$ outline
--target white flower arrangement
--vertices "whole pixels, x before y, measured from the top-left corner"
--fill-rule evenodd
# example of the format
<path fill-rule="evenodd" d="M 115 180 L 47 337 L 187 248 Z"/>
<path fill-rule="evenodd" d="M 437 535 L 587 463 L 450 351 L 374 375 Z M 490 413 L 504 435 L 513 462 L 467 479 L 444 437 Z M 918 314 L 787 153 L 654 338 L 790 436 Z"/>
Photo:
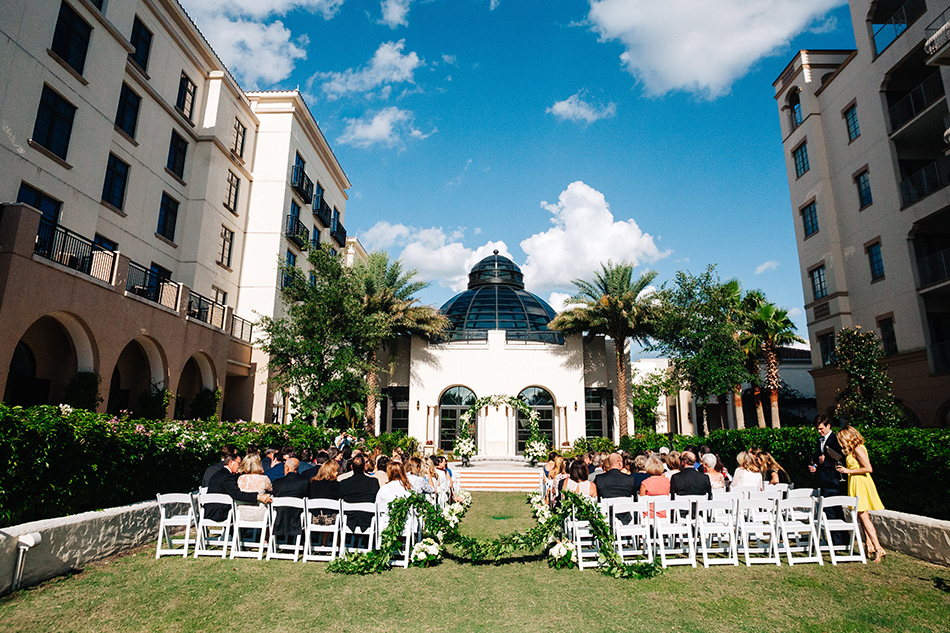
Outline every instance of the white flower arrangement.
<path fill-rule="evenodd" d="M 453 448 L 453 453 L 461 457 L 470 457 L 476 454 L 477 450 L 474 439 L 470 436 L 457 439 Z"/>
<path fill-rule="evenodd" d="M 410 555 L 410 560 L 413 565 L 425 567 L 429 566 L 440 559 L 441 549 L 439 544 L 433 538 L 425 538 L 414 546 Z"/>
<path fill-rule="evenodd" d="M 66 416 L 70 415 L 73 411 L 73 409 L 70 405 L 66 404 L 60 404 L 59 409 L 62 416 Z"/>
<path fill-rule="evenodd" d="M 525 447 L 524 454 L 525 458 L 534 461 L 542 461 L 547 458 L 548 450 L 548 446 L 543 441 L 529 441 Z"/>
<path fill-rule="evenodd" d="M 466 510 L 466 506 L 461 503 L 455 502 L 442 509 L 442 515 L 450 525 L 453 528 L 457 526 L 462 516 Z"/>
<path fill-rule="evenodd" d="M 572 568 L 576 566 L 577 562 L 577 551 L 574 543 L 568 540 L 555 541 L 554 545 L 549 549 L 549 566 L 559 569 L 563 567 Z"/>
<path fill-rule="evenodd" d="M 472 496 L 470 492 L 463 489 L 459 489 L 457 496 L 459 499 L 461 504 L 467 508 L 472 505 Z"/>

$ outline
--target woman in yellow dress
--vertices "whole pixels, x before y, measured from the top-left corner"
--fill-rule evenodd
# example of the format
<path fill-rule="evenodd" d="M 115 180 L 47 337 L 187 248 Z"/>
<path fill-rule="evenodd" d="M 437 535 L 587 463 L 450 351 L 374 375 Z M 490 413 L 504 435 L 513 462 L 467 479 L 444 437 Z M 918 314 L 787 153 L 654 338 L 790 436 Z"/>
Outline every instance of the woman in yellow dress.
<path fill-rule="evenodd" d="M 883 510 L 884 506 L 878 494 L 871 475 L 873 471 L 863 437 L 857 429 L 849 426 L 836 433 L 838 441 L 846 458 L 845 465 L 837 465 L 837 471 L 848 475 L 848 495 L 858 497 L 858 518 L 863 528 L 869 556 L 874 553 L 873 562 L 880 562 L 885 553 L 869 515 L 869 510 Z"/>

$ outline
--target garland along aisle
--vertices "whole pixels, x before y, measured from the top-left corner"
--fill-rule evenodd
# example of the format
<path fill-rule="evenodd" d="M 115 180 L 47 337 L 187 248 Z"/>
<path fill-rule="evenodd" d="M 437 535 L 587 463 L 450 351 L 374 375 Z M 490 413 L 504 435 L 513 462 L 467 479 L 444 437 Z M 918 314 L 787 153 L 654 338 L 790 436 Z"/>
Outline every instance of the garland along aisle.
<path fill-rule="evenodd" d="M 538 513 L 539 525 L 524 532 L 516 532 L 493 539 L 477 539 L 463 535 L 457 530 L 467 507 L 457 502 L 441 510 L 431 504 L 421 495 L 412 492 L 408 497 L 396 499 L 389 506 L 389 524 L 383 532 L 379 549 L 364 553 L 353 553 L 328 563 L 327 572 L 361 575 L 379 573 L 390 568 L 390 560 L 401 551 L 403 546 L 400 541 L 410 510 L 414 509 L 424 522 L 425 530 L 444 546 L 453 545 L 460 558 L 473 562 L 492 560 L 498 563 L 500 558 L 510 555 L 517 551 L 536 551 L 556 543 L 563 522 L 574 513 L 578 519 L 589 522 L 592 533 L 600 545 L 600 571 L 615 578 L 651 578 L 661 572 L 658 563 L 624 563 L 613 548 L 614 538 L 612 531 L 599 510 L 590 500 L 565 490 L 560 506 L 549 513 Z"/>

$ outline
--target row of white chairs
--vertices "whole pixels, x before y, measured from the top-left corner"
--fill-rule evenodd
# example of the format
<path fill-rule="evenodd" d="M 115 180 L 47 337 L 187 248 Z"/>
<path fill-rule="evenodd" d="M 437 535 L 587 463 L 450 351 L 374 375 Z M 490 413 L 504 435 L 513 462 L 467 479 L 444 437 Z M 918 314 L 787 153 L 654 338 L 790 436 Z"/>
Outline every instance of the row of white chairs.
<path fill-rule="evenodd" d="M 615 541 L 610 545 L 625 562 L 660 560 L 661 566 L 682 565 L 697 566 L 697 551 L 701 556 L 704 567 L 719 564 L 739 565 L 740 552 L 747 566 L 759 563 L 781 565 L 781 551 L 786 554 L 788 564 L 815 563 L 823 565 L 823 554 L 827 553 L 833 566 L 843 562 L 867 562 L 857 520 L 857 498 L 844 496 L 829 497 L 793 496 L 786 498 L 744 498 L 742 494 L 731 494 L 725 498 L 652 496 L 639 498 L 604 499 L 600 503 L 601 511 L 612 527 Z M 577 550 L 579 567 L 583 569 L 599 566 L 599 544 L 594 537 L 587 521 L 578 521 L 575 516 L 565 524 L 565 531 Z M 848 519 L 829 519 L 824 510 L 839 508 Z M 832 535 L 835 531 L 847 535 L 847 544 L 835 545 Z"/>
<path fill-rule="evenodd" d="M 188 557 L 191 545 L 194 558 L 206 555 L 235 558 L 240 557 L 310 561 L 331 561 L 350 552 L 366 552 L 380 547 L 381 531 L 379 526 L 388 524 L 388 509 L 372 502 L 350 503 L 340 500 L 274 497 L 260 520 L 241 517 L 241 505 L 225 494 L 200 492 L 196 495 L 185 493 L 157 494 L 160 519 L 156 558 L 166 555 Z M 391 564 L 408 567 L 412 548 L 421 536 L 422 523 L 412 511 L 401 538 L 401 549 Z M 299 536 L 282 539 L 274 530 L 280 512 L 291 512 L 291 523 L 299 526 Z M 214 521 L 207 517 L 208 504 L 226 505 L 229 511 L 222 521 Z M 347 517 L 360 513 L 370 515 L 370 525 L 364 528 L 348 526 Z M 313 511 L 337 515 L 331 525 L 317 525 L 311 519 Z M 184 535 L 176 535 L 183 529 Z"/>

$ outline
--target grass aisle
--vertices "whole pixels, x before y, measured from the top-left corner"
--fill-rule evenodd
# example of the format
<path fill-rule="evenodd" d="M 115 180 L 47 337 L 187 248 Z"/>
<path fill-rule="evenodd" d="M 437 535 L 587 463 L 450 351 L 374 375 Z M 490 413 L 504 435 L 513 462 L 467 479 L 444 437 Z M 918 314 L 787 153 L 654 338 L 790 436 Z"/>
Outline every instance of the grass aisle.
<path fill-rule="evenodd" d="M 891 552 L 883 565 L 859 564 L 751 567 L 673 568 L 650 580 L 617 580 L 593 571 L 554 571 L 537 555 L 518 556 L 500 566 L 461 564 L 450 558 L 434 569 L 398 569 L 368 578 L 325 574 L 325 564 L 276 561 L 162 558 L 154 561 L 154 548 L 145 548 L 133 554 L 93 565 L 72 578 L 59 579 L 3 599 L 0 603 L 0 631 L 223 631 L 239 627 L 263 632 L 321 630 L 366 633 L 378 631 L 518 631 L 567 631 L 800 632 L 949 631 L 950 623 L 950 570 Z M 474 493 L 474 503 L 461 527 L 467 535 L 490 537 L 530 527 L 533 523 L 522 494 Z"/>

